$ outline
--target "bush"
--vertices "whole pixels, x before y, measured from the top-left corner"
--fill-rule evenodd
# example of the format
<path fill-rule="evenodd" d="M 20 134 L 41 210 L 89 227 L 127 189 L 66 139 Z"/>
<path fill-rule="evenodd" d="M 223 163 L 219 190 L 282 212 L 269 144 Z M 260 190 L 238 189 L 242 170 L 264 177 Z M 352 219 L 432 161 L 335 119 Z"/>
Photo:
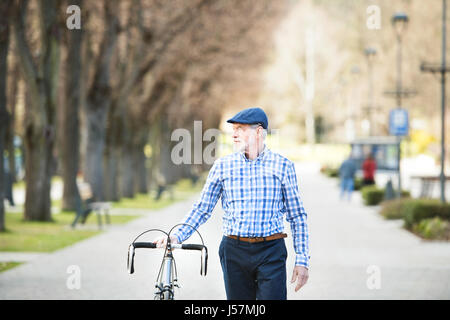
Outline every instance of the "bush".
<path fill-rule="evenodd" d="M 418 223 L 423 220 L 431 218 L 438 217 L 446 220 L 450 220 L 450 204 L 446 203 L 445 205 L 438 200 L 430 199 L 415 199 L 406 203 L 404 210 L 404 220 L 406 228 L 411 229 L 413 225 Z"/>
<path fill-rule="evenodd" d="M 360 190 L 363 186 L 363 180 L 364 179 L 360 178 L 355 177 L 354 180 L 354 190 L 356 191 Z"/>
<path fill-rule="evenodd" d="M 411 198 L 397 198 L 391 200 L 383 201 L 381 204 L 381 208 L 380 213 L 384 218 L 389 219 L 403 219 L 404 217 L 405 207 L 408 202 L 411 201 Z"/>
<path fill-rule="evenodd" d="M 403 198 L 409 198 L 411 197 L 410 192 L 411 191 L 403 190 L 402 189 L 401 196 Z"/>
<path fill-rule="evenodd" d="M 328 176 L 334 178 L 338 177 L 339 174 L 339 170 L 335 168 L 327 168 L 324 173 Z"/>
<path fill-rule="evenodd" d="M 439 239 L 446 240 L 450 239 L 450 225 L 449 221 L 443 220 L 438 217 L 432 218 L 423 220 L 413 226 L 413 231 L 421 236 L 426 239 Z"/>
<path fill-rule="evenodd" d="M 364 203 L 367 205 L 377 205 L 383 200 L 384 196 L 384 189 L 381 189 L 375 186 L 370 185 L 372 186 L 366 186 L 361 188 L 362 199 L 363 198 L 364 199 Z"/>
<path fill-rule="evenodd" d="M 322 167 L 321 165 L 320 172 L 322 173 L 329 177 L 338 177 L 339 175 L 339 168 L 335 166 L 329 165 L 323 165 Z"/>
<path fill-rule="evenodd" d="M 362 186 L 360 190 L 363 198 L 366 205 L 377 205 L 384 201 L 384 198 L 386 190 L 385 188 L 380 188 L 375 185 L 371 185 L 367 186 Z M 409 191 L 403 190 L 401 194 L 401 199 L 410 197 L 410 193 Z M 388 200 L 386 202 L 390 201 L 392 200 Z"/>

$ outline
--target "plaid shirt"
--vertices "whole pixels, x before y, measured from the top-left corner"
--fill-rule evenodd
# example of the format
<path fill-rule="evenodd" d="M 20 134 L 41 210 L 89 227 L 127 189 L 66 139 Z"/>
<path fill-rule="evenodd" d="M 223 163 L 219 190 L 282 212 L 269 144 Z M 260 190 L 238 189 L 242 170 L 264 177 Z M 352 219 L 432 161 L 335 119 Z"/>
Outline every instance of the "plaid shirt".
<path fill-rule="evenodd" d="M 216 160 L 211 168 L 199 200 L 193 205 L 192 209 L 182 221 L 196 228 L 208 220 L 220 196 L 224 212 L 223 219 L 223 234 L 245 237 L 263 237 L 284 231 L 283 217 L 286 213 L 286 221 L 290 223 L 296 255 L 295 265 L 309 267 L 309 239 L 307 223 L 307 215 L 300 198 L 294 164 L 289 160 L 278 154 L 271 151 L 265 146 L 263 152 L 253 161 L 246 158 L 243 152 L 237 152 Z M 187 226 L 180 226 L 174 234 L 180 243 L 190 237 L 194 230 Z"/>

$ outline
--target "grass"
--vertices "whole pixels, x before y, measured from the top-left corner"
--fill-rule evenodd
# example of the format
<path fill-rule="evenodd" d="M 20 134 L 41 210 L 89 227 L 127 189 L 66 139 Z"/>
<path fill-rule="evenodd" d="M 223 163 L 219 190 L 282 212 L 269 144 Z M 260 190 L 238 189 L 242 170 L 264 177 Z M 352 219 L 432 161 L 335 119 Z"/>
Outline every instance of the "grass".
<path fill-rule="evenodd" d="M 102 230 L 92 229 L 71 229 L 70 226 L 74 218 L 74 214 L 66 213 L 56 214 L 52 215 L 53 221 L 49 222 L 23 221 L 23 214 L 17 213 L 11 213 L 7 212 L 5 217 L 6 221 L 7 231 L 0 234 L 0 251 L 5 251 L 12 252 L 16 251 L 23 252 L 52 252 L 93 236 L 99 234 Z M 111 224 L 123 224 L 137 217 L 134 215 L 111 215 Z M 91 214 L 84 225 L 95 227 L 97 223 L 95 214 Z"/>
<path fill-rule="evenodd" d="M 164 192 L 159 200 L 155 200 L 156 191 L 152 192 L 149 194 L 139 194 L 134 197 L 136 198 L 123 198 L 118 202 L 114 202 L 113 205 L 114 208 L 119 208 L 144 209 L 155 210 L 163 208 L 174 203 L 178 201 L 186 200 L 196 192 L 200 192 L 203 185 L 202 181 L 199 181 L 193 186 L 189 179 L 182 179 L 173 186 L 171 191 Z"/>
<path fill-rule="evenodd" d="M 23 221 L 23 207 L 21 210 L 14 212 L 6 212 L 5 219 L 7 231 L 0 234 L 0 251 L 17 252 L 52 252 L 93 236 L 103 232 L 97 228 L 97 216 L 92 212 L 85 223 L 85 226 L 92 226 L 92 228 L 69 228 L 75 217 L 75 212 L 63 212 L 52 215 L 53 221 L 49 222 Z M 181 200 L 187 199 L 195 193 L 201 191 L 204 182 L 200 179 L 194 187 L 189 179 L 183 179 L 176 183 L 172 188 L 172 193 L 165 192 L 159 200 L 154 200 L 154 193 L 148 194 L 139 194 L 135 198 L 129 199 L 125 198 L 118 202 L 113 203 L 113 207 L 117 209 L 123 208 L 130 209 L 136 208 L 152 210 L 160 209 Z M 139 215 L 110 215 L 111 224 L 123 224 L 139 216 Z M 61 207 L 61 200 L 52 200 L 52 207 Z"/>
<path fill-rule="evenodd" d="M 0 262 L 0 272 L 2 272 L 13 268 L 21 264 L 20 262 Z"/>
<path fill-rule="evenodd" d="M 419 222 L 413 226 L 411 231 L 417 235 L 418 235 L 424 239 L 440 240 L 444 240 L 446 241 L 450 240 L 450 222 L 445 220 L 438 217 L 433 217 L 435 218 L 424 219 Z"/>

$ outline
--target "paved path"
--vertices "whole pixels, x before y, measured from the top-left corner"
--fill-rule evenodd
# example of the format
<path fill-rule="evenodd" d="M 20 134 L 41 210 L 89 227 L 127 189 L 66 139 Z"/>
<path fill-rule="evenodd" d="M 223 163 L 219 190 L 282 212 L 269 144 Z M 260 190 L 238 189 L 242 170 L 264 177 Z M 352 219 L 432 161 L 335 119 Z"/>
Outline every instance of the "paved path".
<path fill-rule="evenodd" d="M 309 214 L 308 219 L 311 236 L 311 251 L 312 259 L 309 283 L 297 293 L 293 292 L 293 285 L 288 285 L 288 299 L 450 299 L 450 243 L 424 241 L 402 229 L 400 221 L 386 221 L 377 214 L 377 209 L 363 206 L 359 194 L 355 193 L 351 203 L 340 201 L 336 181 L 319 175 L 317 165 L 297 164 L 297 171 L 305 208 Z M 149 228 L 159 227 L 165 229 L 178 222 L 190 208 L 196 197 L 188 200 L 158 211 L 148 212 L 144 216 L 125 225 L 109 227 L 107 232 L 53 253 L 36 257 L 29 262 L 0 274 L 0 299 L 147 299 L 152 297 L 153 287 L 161 259 L 162 251 L 137 251 L 135 274 L 129 275 L 126 271 L 126 257 L 128 245 L 137 234 Z M 181 289 L 177 293 L 177 299 L 225 299 L 222 274 L 217 252 L 221 237 L 220 232 L 222 210 L 219 201 L 211 219 L 199 229 L 209 249 L 208 277 L 200 277 L 200 254 L 196 252 L 175 251 Z M 294 258 L 290 233 L 287 241 L 288 251 L 288 276 L 290 279 Z M 70 289 L 74 275 L 78 270 L 80 277 L 80 289 Z M 147 239 L 153 239 L 157 234 L 152 234 Z"/>

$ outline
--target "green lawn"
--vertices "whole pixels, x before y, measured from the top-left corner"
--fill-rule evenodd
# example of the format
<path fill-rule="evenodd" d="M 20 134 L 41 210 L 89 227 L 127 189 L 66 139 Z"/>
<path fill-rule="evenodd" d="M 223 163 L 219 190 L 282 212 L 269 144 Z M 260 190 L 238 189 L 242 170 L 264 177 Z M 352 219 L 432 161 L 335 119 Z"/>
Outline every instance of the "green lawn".
<path fill-rule="evenodd" d="M 0 234 L 0 251 L 43 252 L 52 252 L 102 232 L 96 228 L 97 222 L 95 214 L 91 214 L 86 221 L 85 226 L 92 226 L 92 228 L 78 228 L 72 229 L 70 226 L 74 219 L 74 213 L 69 213 L 53 214 L 53 222 L 32 222 L 23 220 L 23 214 L 19 213 L 11 213 L 7 212 L 5 218 L 7 231 Z M 111 224 L 120 224 L 125 223 L 137 217 L 136 215 L 111 215 Z"/>
<path fill-rule="evenodd" d="M 183 179 L 178 182 L 172 187 L 172 191 L 168 191 L 164 192 L 159 200 L 155 200 L 156 192 L 155 190 L 149 194 L 139 194 L 134 197 L 136 198 L 123 198 L 118 202 L 114 202 L 113 205 L 114 208 L 120 208 L 143 209 L 155 210 L 163 208 L 174 203 L 178 201 L 186 200 L 197 192 L 200 192 L 203 185 L 203 181 L 198 181 L 194 186 L 189 179 Z"/>
<path fill-rule="evenodd" d="M 75 216 L 75 212 L 65 212 L 52 214 L 53 222 L 32 222 L 23 220 L 23 208 L 16 207 L 20 209 L 13 212 L 7 212 L 5 216 L 6 232 L 0 234 L 0 251 L 39 252 L 52 252 L 98 234 L 102 231 L 97 228 L 97 216 L 92 212 L 83 227 L 72 229 L 70 226 L 73 221 Z M 117 209 L 124 208 L 131 209 L 135 208 L 152 210 L 156 210 L 165 207 L 178 201 L 187 199 L 191 196 L 200 191 L 204 183 L 200 180 L 194 187 L 189 179 L 184 179 L 175 184 L 172 188 L 172 192 L 165 192 L 159 200 L 154 200 L 155 196 L 154 192 L 147 194 L 140 194 L 132 199 L 125 198 L 118 202 L 113 203 L 113 207 Z M 138 213 L 135 215 L 110 215 L 111 220 L 111 224 L 123 224 L 141 215 Z M 52 200 L 52 207 L 61 207 L 61 200 Z M 15 266 L 3 264 L 1 268 L 9 268 Z M 101 222 L 105 223 L 104 218 Z"/>
<path fill-rule="evenodd" d="M 20 262 L 0 262 L 0 272 L 2 272 L 15 267 L 21 264 Z"/>

